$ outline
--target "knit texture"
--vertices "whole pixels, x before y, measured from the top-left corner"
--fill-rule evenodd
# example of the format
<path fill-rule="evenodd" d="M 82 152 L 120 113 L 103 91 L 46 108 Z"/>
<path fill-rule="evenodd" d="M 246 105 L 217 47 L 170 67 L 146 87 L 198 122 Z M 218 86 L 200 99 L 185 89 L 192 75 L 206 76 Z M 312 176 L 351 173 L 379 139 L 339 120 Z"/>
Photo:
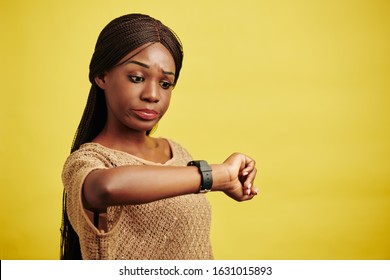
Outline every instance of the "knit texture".
<path fill-rule="evenodd" d="M 84 209 L 82 201 L 82 186 L 85 178 L 92 170 L 113 168 L 117 166 L 136 165 L 186 166 L 192 159 L 188 152 L 180 145 L 168 139 L 172 153 L 172 158 L 164 164 L 155 163 L 137 157 L 127 153 L 111 149 L 95 143 L 86 143 L 68 157 L 64 165 L 62 176 L 64 187 L 67 193 L 67 211 L 71 224 L 79 236 L 82 255 L 83 259 L 213 259 L 210 242 L 211 206 L 204 194 L 194 194 L 179 196 L 145 204 L 107 207 L 107 214 L 101 214 L 99 220 L 106 230 L 98 229 L 93 225 L 92 213 Z"/>

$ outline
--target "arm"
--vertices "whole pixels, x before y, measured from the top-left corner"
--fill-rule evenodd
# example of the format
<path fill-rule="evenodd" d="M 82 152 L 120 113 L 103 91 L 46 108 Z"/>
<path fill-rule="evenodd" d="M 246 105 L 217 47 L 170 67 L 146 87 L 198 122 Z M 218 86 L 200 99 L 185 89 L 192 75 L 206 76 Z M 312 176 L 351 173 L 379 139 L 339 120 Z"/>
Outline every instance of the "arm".
<path fill-rule="evenodd" d="M 101 170 L 94 170 L 86 177 L 83 187 L 83 191 L 85 207 L 89 209 L 98 209 L 103 212 L 108 206 L 146 203 L 166 198 L 198 192 L 201 180 L 201 176 L 196 167 L 131 166 L 121 166 L 116 168 Z M 229 196 L 238 201 L 242 201 L 250 199 L 257 194 L 257 190 L 252 184 L 256 174 L 255 161 L 246 156 L 238 153 L 232 155 L 222 164 L 211 165 L 212 169 L 213 181 L 212 191 L 223 191 Z"/>

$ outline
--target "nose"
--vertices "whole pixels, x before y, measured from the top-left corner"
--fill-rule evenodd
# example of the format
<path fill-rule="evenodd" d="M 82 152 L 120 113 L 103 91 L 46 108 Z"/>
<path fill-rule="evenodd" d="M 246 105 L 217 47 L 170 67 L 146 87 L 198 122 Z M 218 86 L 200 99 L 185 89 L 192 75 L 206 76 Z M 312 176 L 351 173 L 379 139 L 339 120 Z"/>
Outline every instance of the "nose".
<path fill-rule="evenodd" d="M 141 95 L 141 99 L 144 101 L 156 103 L 159 102 L 160 98 L 160 89 L 159 84 L 153 81 L 148 82 L 150 83 L 146 83 L 146 85 L 143 90 Z"/>

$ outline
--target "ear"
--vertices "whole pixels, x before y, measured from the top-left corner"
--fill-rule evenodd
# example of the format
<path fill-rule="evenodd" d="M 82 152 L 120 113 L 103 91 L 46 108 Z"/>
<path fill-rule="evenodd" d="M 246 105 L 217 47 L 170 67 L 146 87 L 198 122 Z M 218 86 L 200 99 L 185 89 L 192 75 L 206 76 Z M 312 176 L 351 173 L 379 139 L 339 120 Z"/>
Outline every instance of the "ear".
<path fill-rule="evenodd" d="M 99 74 L 101 75 L 96 76 L 94 80 L 95 80 L 96 84 L 102 89 L 104 90 L 105 88 L 105 81 L 104 77 L 105 75 L 103 74 Z"/>

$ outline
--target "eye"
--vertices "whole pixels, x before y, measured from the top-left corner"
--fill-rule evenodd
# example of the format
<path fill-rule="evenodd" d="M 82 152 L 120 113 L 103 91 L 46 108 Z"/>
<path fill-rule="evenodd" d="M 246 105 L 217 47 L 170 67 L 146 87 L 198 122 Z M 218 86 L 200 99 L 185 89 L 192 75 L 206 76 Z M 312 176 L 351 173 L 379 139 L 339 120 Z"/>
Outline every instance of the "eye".
<path fill-rule="evenodd" d="M 130 81 L 131 82 L 136 83 L 140 83 L 144 81 L 146 79 L 140 76 L 130 75 L 128 77 Z"/>
<path fill-rule="evenodd" d="M 167 81 L 162 81 L 159 83 L 162 88 L 164 89 L 168 89 L 173 86 L 173 84 Z"/>

